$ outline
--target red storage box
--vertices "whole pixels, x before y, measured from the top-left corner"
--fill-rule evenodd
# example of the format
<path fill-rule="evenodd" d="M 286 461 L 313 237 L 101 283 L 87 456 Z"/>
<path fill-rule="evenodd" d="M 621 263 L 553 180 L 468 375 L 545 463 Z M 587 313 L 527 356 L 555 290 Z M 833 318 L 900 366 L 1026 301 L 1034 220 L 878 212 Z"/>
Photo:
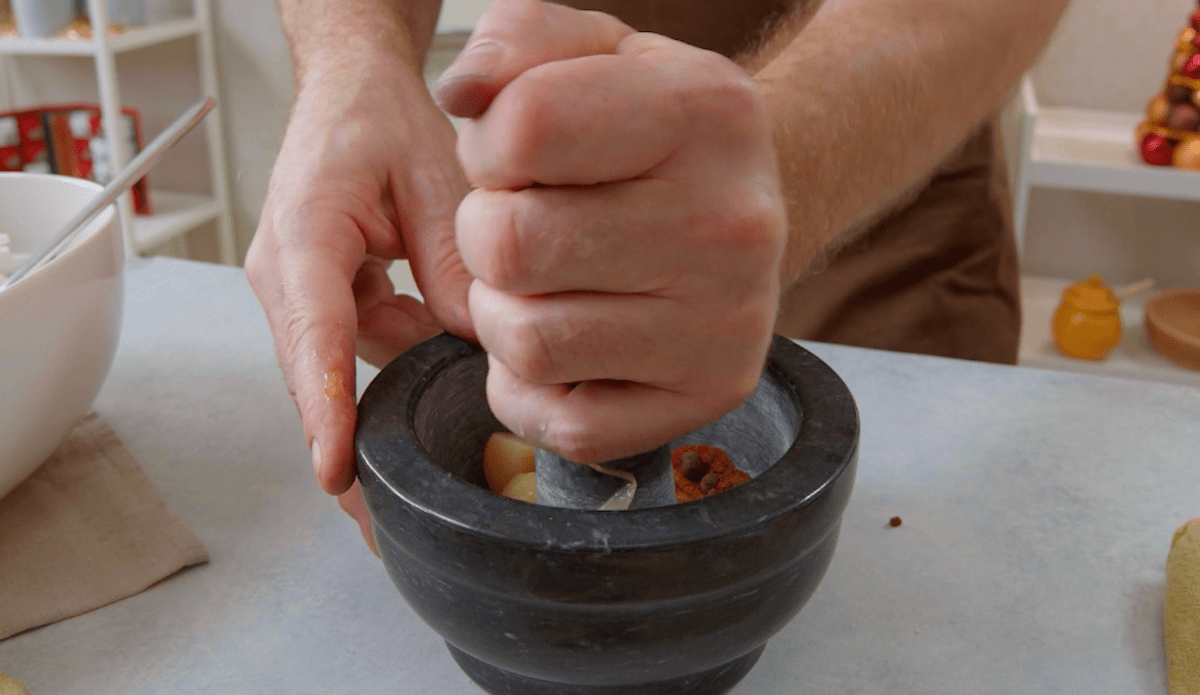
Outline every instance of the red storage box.
<path fill-rule="evenodd" d="M 113 175 L 108 144 L 102 129 L 100 107 L 93 104 L 64 104 L 38 107 L 0 113 L 0 171 L 23 171 L 52 173 L 88 179 L 106 185 Z M 131 157 L 139 152 L 142 146 L 140 117 L 136 109 L 124 108 L 122 112 L 122 127 L 130 147 Z M 147 182 L 144 177 L 132 187 L 134 212 L 148 216 L 152 211 Z"/>

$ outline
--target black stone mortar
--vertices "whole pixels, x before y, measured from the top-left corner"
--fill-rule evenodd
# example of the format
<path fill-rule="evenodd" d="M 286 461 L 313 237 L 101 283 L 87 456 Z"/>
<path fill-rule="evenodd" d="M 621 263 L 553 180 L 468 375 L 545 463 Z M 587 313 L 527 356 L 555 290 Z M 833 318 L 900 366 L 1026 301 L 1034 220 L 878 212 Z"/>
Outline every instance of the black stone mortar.
<path fill-rule="evenodd" d="M 453 657 L 475 682 L 492 695 L 712 695 L 729 692 L 755 664 L 767 640 L 791 620 L 816 589 L 832 557 L 856 470 L 859 419 L 853 398 L 840 378 L 815 356 L 786 339 L 776 337 L 759 389 L 742 407 L 717 422 L 670 444 L 701 443 L 721 446 L 753 479 L 735 488 L 694 502 L 617 511 L 562 508 L 518 502 L 487 491 L 481 456 L 490 433 L 502 430 L 485 401 L 486 356 L 475 346 L 444 334 L 415 347 L 381 371 L 360 401 L 356 445 L 359 473 L 379 552 L 391 578 L 415 612 L 445 639 Z"/>

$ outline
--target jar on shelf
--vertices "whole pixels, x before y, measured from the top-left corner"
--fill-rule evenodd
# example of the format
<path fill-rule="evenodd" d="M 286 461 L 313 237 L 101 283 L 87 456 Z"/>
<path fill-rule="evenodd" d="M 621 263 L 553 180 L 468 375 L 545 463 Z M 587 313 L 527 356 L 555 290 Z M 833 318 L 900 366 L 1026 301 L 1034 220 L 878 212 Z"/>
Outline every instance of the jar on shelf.
<path fill-rule="evenodd" d="M 42 38 L 51 36 L 66 28 L 75 18 L 75 0 L 11 0 L 11 9 L 19 34 L 25 37 Z"/>
<path fill-rule="evenodd" d="M 1078 359 L 1103 360 L 1119 342 L 1123 333 L 1119 311 L 1120 300 L 1098 275 L 1092 275 L 1085 280 L 1072 285 L 1064 291 L 1062 301 L 1054 315 L 1052 325 L 1054 339 L 1057 347 L 1062 354 Z"/>

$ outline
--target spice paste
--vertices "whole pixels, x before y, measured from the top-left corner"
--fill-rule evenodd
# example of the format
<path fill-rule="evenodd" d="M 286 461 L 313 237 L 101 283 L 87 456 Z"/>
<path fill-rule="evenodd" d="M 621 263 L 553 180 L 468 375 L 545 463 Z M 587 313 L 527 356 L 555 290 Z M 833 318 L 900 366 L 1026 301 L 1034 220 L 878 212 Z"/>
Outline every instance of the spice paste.
<path fill-rule="evenodd" d="M 719 447 L 700 444 L 679 446 L 672 451 L 672 465 L 676 491 L 676 501 L 680 503 L 697 499 L 724 491 L 750 480 L 750 476 L 736 467 L 723 449 Z"/>

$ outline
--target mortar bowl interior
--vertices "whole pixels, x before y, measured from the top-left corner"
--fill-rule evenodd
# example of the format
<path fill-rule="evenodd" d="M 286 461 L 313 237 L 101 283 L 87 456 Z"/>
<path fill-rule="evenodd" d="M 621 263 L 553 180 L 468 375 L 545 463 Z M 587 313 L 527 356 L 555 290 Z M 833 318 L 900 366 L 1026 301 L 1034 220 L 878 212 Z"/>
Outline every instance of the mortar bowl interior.
<path fill-rule="evenodd" d="M 843 512 L 853 486 L 859 427 L 857 409 L 845 385 L 827 365 L 793 342 L 776 337 L 760 387 L 746 404 L 716 423 L 674 442 L 721 445 L 753 479 L 735 488 L 697 501 L 617 512 L 555 508 L 507 499 L 487 491 L 480 460 L 489 434 L 504 429 L 491 414 L 485 399 L 486 357 L 478 347 L 444 334 L 415 347 L 379 373 L 362 397 L 355 441 L 359 474 L 380 555 L 393 582 L 416 613 L 444 638 L 459 666 L 487 692 L 574 695 L 673 693 L 703 695 L 727 692 L 751 669 L 768 639 L 791 620 L 816 589 L 832 557 Z"/>

